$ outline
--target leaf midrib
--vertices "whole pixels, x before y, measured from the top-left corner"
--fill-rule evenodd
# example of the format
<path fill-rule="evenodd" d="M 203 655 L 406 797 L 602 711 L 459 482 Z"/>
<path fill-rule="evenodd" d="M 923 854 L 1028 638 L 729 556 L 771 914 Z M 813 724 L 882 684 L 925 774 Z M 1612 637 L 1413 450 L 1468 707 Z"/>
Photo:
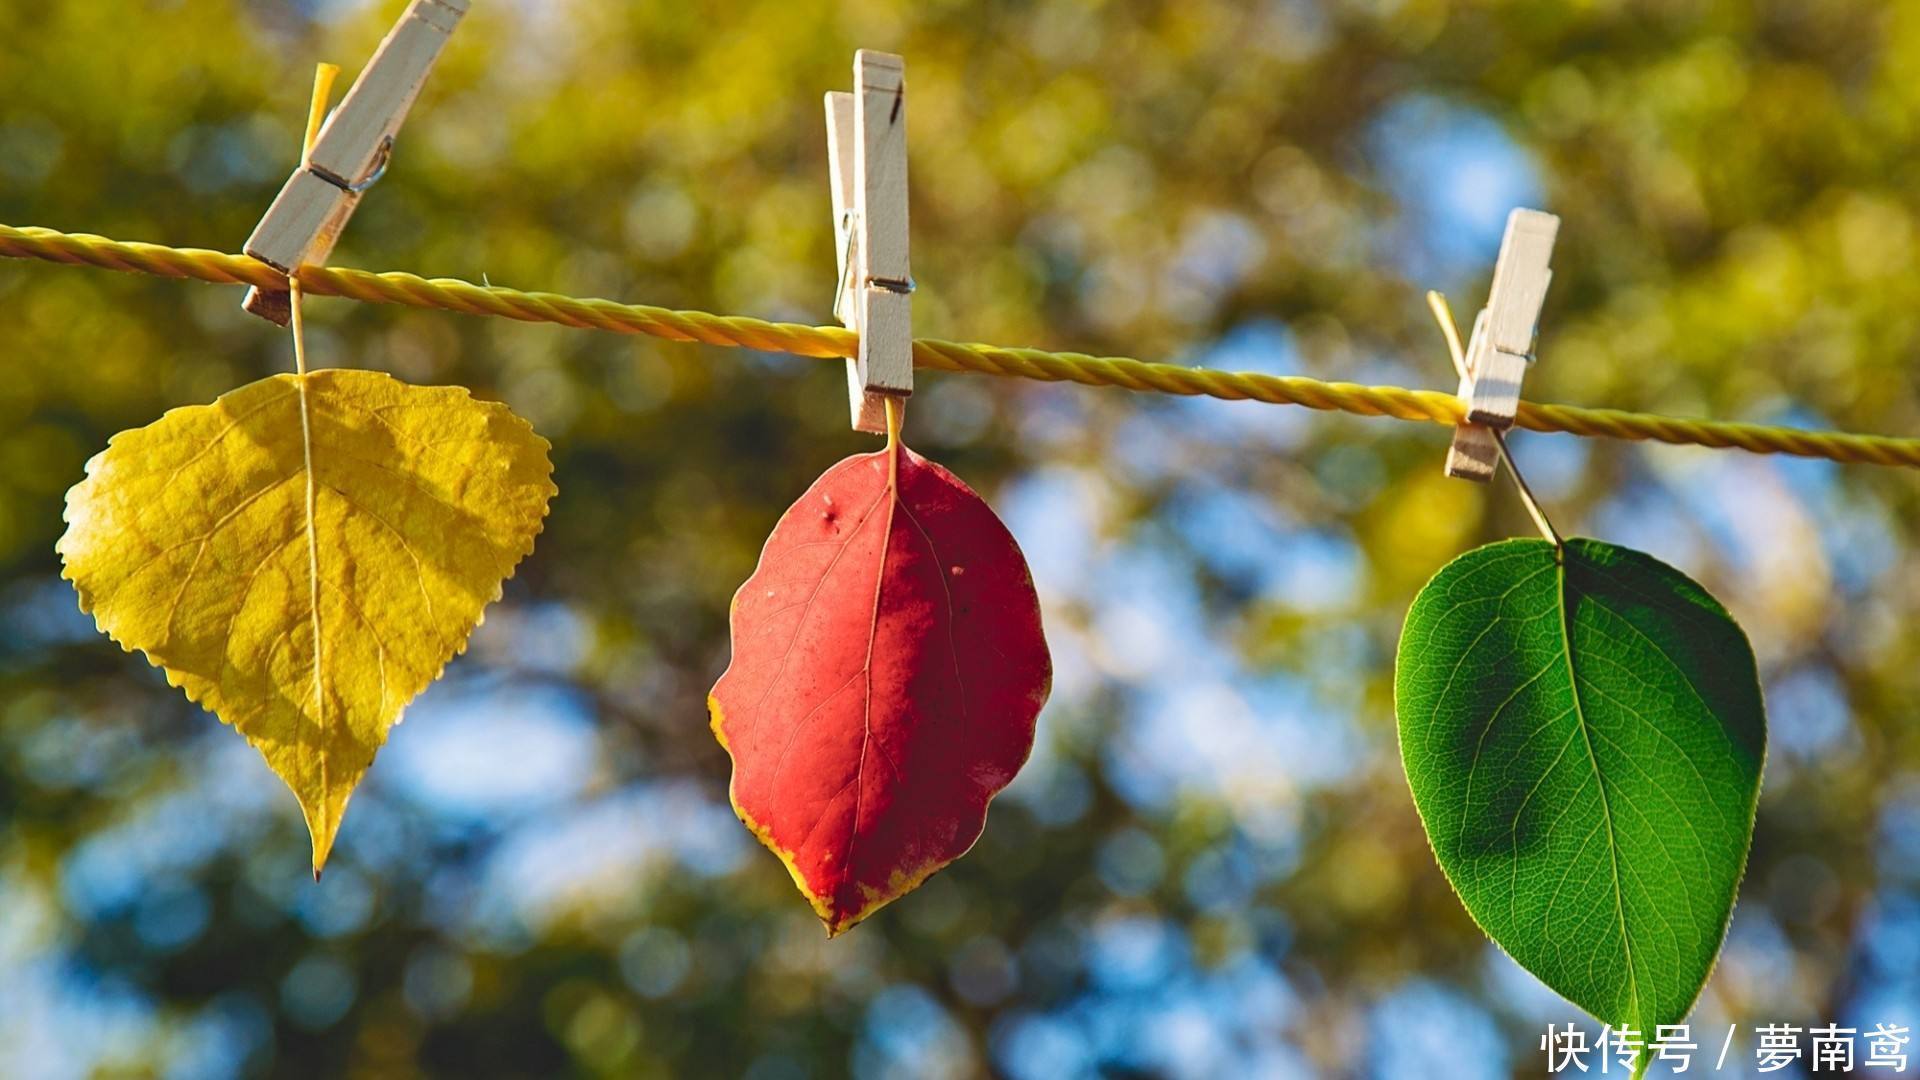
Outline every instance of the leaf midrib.
<path fill-rule="evenodd" d="M 295 375 L 301 422 L 301 437 L 305 483 L 304 515 L 307 541 L 310 590 L 309 620 L 313 638 L 313 680 L 315 719 L 319 730 L 316 746 L 322 811 L 331 805 L 323 671 L 323 638 L 319 608 L 320 594 L 316 514 L 317 486 L 313 463 L 313 449 L 308 389 L 309 374 Z"/>
<path fill-rule="evenodd" d="M 864 769 L 872 739 L 871 716 L 873 699 L 872 675 L 874 654 L 893 526 L 901 505 L 898 489 L 898 468 L 900 445 L 897 437 L 889 437 L 886 488 L 883 498 L 890 508 L 882 535 L 864 666 L 863 737 L 856 767 L 854 812 L 849 833 L 842 871 L 848 881 L 856 881 L 853 856 L 860 829 L 860 817 L 864 799 Z"/>
<path fill-rule="evenodd" d="M 1624 896 L 1619 863 L 1619 839 L 1614 825 L 1606 778 L 1599 764 L 1581 695 L 1581 683 L 1574 660 L 1568 599 L 1567 551 L 1555 550 L 1557 588 L 1556 595 L 1559 610 L 1563 654 L 1566 658 L 1575 719 L 1594 774 L 1599 794 L 1610 859 L 1610 876 L 1625 962 L 1629 994 L 1628 1015 L 1620 1019 L 1625 1023 L 1637 1023 L 1639 1010 L 1637 975 L 1624 907 Z"/>
<path fill-rule="evenodd" d="M 884 490 L 848 531 L 844 540 L 839 541 L 839 547 L 802 604 L 803 608 L 800 623 L 795 630 L 794 638 L 783 653 L 781 663 L 753 710 L 757 712 L 765 703 L 780 680 L 784 675 L 807 619 L 812 613 L 812 606 L 825 582 L 851 546 L 860 529 L 864 527 L 872 514 L 886 498 Z M 777 788 L 781 773 L 790 757 L 792 745 L 800 730 L 800 724 L 796 724 L 789 733 L 776 760 L 775 771 L 770 785 Z M 862 677 L 865 673 L 864 668 L 852 677 L 839 689 L 816 705 L 802 720 L 810 719 L 833 696 L 841 692 L 856 678 Z"/>

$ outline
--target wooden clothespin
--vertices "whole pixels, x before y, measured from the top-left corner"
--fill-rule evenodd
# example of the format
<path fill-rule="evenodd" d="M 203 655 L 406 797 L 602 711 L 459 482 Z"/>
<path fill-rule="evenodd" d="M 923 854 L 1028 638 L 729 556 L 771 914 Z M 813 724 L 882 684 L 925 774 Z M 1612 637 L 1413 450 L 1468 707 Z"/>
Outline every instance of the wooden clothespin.
<path fill-rule="evenodd" d="M 833 311 L 843 324 L 860 335 L 858 355 L 848 361 L 849 400 L 855 430 L 886 433 L 885 398 L 910 396 L 913 384 L 910 294 L 914 287 L 910 271 L 903 58 L 896 55 L 860 49 L 854 57 L 855 92 L 829 92 L 825 99 L 839 282 Z"/>
<path fill-rule="evenodd" d="M 1457 425 L 1446 463 L 1446 475 L 1484 482 L 1492 477 L 1499 458 L 1494 435 L 1513 426 L 1526 370 L 1532 360 L 1537 323 L 1552 276 L 1549 264 L 1559 225 L 1558 216 L 1531 209 L 1512 210 L 1502 241 L 1487 304 L 1474 321 L 1457 392 L 1467 407 L 1467 419 Z"/>
<path fill-rule="evenodd" d="M 364 192 L 385 172 L 397 133 L 448 38 L 469 7 L 469 0 L 413 0 L 319 133 L 316 143 L 282 188 L 242 250 L 288 275 L 303 265 L 323 265 Z M 290 317 L 287 292 L 250 288 L 243 305 L 246 310 L 284 326 Z"/>

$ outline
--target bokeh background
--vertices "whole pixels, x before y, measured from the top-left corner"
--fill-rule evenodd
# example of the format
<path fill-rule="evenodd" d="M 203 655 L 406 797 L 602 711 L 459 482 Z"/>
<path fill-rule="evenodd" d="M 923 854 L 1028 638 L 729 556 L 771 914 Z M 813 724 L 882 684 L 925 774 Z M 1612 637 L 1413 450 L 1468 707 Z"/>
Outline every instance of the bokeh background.
<path fill-rule="evenodd" d="M 727 658 L 726 608 L 778 514 L 826 465 L 872 444 L 847 430 L 840 364 L 321 299 L 308 303 L 311 356 L 504 399 L 554 442 L 560 491 L 545 533 L 462 659 L 409 710 L 355 801 L 324 882 L 313 884 L 296 806 L 252 750 L 81 617 L 54 555 L 64 492 L 111 433 L 292 365 L 288 336 L 238 311 L 240 290 L 10 261 L 0 266 L 0 1076 L 284 1076 L 1211 1077 L 1540 1075 L 1540 1033 L 1575 1016 L 1477 933 L 1430 859 L 1394 749 L 1389 674 L 1403 611 L 1424 579 L 1468 545 L 1531 530 L 1511 490 L 1443 479 L 1443 427 L 923 372 L 907 434 L 996 505 L 1030 556 L 1059 673 L 1034 754 L 970 856 L 844 938 L 829 943 L 782 869 L 733 819 L 703 699 Z M 864 45 L 909 57 L 916 330 L 923 335 L 1119 354 L 1216 367 L 1448 388 L 1454 377 L 1420 295 L 1437 286 L 1468 315 L 1481 303 L 1506 211 L 1536 205 L 1565 216 L 1530 395 L 1542 400 L 1919 434 L 1920 5 L 1849 0 L 1592 0 L 1568 5 L 1404 0 L 949 2 L 477 0 L 333 261 L 780 319 L 829 323 L 834 270 L 820 101 Z M 1521 434 L 1514 448 L 1563 529 L 1648 549 L 1709 585 L 1741 619 L 1762 662 L 1773 735 L 1752 860 L 1724 956 L 1694 1017 L 1703 1047 L 1741 1024 L 1726 1075 L 1753 1068 L 1751 1024 L 1920 1024 L 1920 501 L 1913 473 Z M 0 221 L 236 251 L 295 160 L 315 60 L 358 70 L 401 2 L 0 0 Z"/>

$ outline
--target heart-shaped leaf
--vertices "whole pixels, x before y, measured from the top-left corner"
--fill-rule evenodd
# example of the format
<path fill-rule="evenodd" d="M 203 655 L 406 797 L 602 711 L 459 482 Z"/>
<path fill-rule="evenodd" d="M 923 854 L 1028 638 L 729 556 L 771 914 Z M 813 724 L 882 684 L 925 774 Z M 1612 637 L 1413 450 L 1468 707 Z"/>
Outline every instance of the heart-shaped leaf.
<path fill-rule="evenodd" d="M 1448 564 L 1422 591 L 1408 614 L 1397 660 L 1396 709 L 1405 770 L 1438 862 L 1478 924 L 1526 969 L 1603 1022 L 1653 1035 L 1657 1025 L 1680 1023 L 1703 986 L 1723 939 L 1750 844 L 1764 754 L 1765 718 L 1754 660 L 1744 634 L 1724 609 L 1696 583 L 1650 556 L 1590 540 L 1570 540 L 1560 552 L 1543 540 L 1513 540 L 1481 547 Z"/>
<path fill-rule="evenodd" d="M 1050 688 L 1051 670 L 1035 594 L 1024 559 L 1009 533 L 984 502 L 948 471 L 899 445 L 846 459 L 829 470 L 780 518 L 756 570 L 735 595 L 731 620 L 734 658 L 709 697 L 713 730 L 734 761 L 731 799 L 740 818 L 785 864 L 832 934 L 840 933 L 966 852 L 983 830 L 988 801 L 1011 780 L 1030 752 L 1036 718 Z"/>
<path fill-rule="evenodd" d="M 460 388 L 416 388 L 374 371 L 324 370 L 261 380 L 223 395 L 210 405 L 175 409 L 145 428 L 120 433 L 88 463 L 86 479 L 69 491 L 61 555 L 84 609 L 117 642 L 163 668 L 168 681 L 242 732 L 297 795 L 311 832 L 315 871 L 325 863 L 349 797 L 404 708 L 460 650 L 517 562 L 530 552 L 553 492 L 546 442 L 503 405 L 476 401 Z"/>

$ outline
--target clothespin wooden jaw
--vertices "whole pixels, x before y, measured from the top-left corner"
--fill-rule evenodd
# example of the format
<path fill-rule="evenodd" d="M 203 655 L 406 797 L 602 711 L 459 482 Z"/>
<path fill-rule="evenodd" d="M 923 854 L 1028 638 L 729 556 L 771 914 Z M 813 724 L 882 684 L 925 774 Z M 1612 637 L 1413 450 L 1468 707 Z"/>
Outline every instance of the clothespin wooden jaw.
<path fill-rule="evenodd" d="M 850 406 L 854 429 L 877 433 L 886 432 L 885 399 L 912 394 L 912 337 L 910 298 L 913 287 L 908 255 L 907 163 L 905 138 L 904 59 L 896 55 L 860 49 L 854 59 L 855 92 L 828 92 L 825 101 L 833 214 L 839 273 L 833 313 L 860 336 L 858 355 L 847 362 Z"/>
<path fill-rule="evenodd" d="M 319 133 L 311 151 L 295 169 L 243 248 L 244 252 L 290 275 L 303 265 L 323 265 L 364 192 L 384 173 L 396 135 L 446 42 L 469 6 L 469 0 L 413 0 Z M 284 326 L 289 318 L 286 292 L 250 289 L 243 308 Z"/>
<path fill-rule="evenodd" d="M 1552 276 L 1549 264 L 1559 225 L 1558 216 L 1531 209 L 1514 209 L 1509 216 L 1496 265 L 1488 303 L 1476 318 L 1466 351 L 1458 392 L 1467 409 L 1467 419 L 1457 426 L 1446 464 L 1446 475 L 1479 481 L 1490 480 L 1499 459 L 1494 433 L 1513 426 L 1526 369 L 1532 363 L 1537 323 Z"/>

